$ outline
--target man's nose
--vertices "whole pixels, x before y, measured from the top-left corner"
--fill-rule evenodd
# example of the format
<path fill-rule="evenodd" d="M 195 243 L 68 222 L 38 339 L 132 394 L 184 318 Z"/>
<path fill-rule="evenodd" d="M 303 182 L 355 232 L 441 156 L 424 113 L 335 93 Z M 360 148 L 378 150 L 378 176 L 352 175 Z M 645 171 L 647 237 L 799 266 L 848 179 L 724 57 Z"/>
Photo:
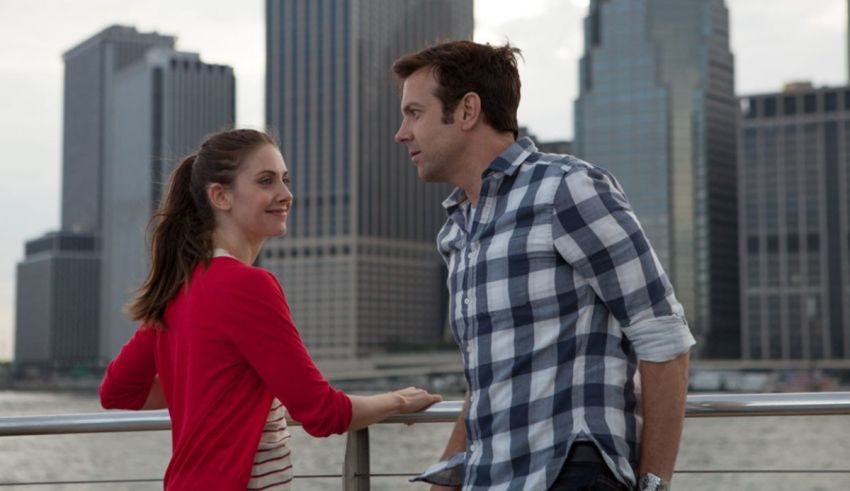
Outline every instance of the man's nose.
<path fill-rule="evenodd" d="M 396 143 L 402 143 L 410 139 L 410 135 L 404 123 L 402 123 L 395 135 L 394 139 Z"/>

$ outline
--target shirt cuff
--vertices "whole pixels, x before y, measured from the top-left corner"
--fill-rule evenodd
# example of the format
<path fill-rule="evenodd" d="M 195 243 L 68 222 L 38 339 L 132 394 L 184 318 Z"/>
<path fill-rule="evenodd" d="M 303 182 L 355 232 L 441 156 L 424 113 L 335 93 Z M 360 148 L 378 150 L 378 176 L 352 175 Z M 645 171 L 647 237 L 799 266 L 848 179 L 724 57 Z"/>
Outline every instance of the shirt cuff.
<path fill-rule="evenodd" d="M 433 465 L 421 474 L 411 479 L 410 482 L 424 482 L 439 486 L 458 487 L 462 486 L 464 481 L 464 466 L 466 459 L 466 453 L 462 452 L 453 455 L 448 459 Z"/>
<path fill-rule="evenodd" d="M 649 319 L 628 327 L 622 328 L 623 332 L 633 345 L 639 360 L 653 362 L 665 362 L 673 359 L 690 349 L 696 342 L 691 333 L 684 318 L 676 315 Z"/>

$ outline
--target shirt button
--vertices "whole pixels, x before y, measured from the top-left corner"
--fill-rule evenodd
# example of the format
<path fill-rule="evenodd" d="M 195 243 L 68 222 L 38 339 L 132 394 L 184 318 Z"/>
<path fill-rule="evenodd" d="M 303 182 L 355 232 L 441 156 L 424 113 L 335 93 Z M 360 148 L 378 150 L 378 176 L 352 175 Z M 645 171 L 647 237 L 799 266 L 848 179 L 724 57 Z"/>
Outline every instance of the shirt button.
<path fill-rule="evenodd" d="M 475 444 L 471 444 L 470 447 L 470 451 L 475 451 Z"/>
<path fill-rule="evenodd" d="M 465 305 L 469 305 L 470 304 L 470 300 L 467 296 L 463 301 Z"/>

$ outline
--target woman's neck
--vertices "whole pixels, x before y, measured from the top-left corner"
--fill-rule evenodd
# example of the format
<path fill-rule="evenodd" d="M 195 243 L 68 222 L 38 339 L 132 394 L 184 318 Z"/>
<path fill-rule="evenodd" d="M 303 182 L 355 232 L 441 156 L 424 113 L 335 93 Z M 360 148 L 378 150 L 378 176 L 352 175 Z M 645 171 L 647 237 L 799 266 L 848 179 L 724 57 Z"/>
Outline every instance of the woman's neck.
<path fill-rule="evenodd" d="M 217 230 L 213 235 L 213 248 L 225 251 L 227 254 L 248 265 L 253 264 L 262 246 L 262 241 L 258 244 L 253 244 L 248 240 L 236 238 L 230 235 Z"/>

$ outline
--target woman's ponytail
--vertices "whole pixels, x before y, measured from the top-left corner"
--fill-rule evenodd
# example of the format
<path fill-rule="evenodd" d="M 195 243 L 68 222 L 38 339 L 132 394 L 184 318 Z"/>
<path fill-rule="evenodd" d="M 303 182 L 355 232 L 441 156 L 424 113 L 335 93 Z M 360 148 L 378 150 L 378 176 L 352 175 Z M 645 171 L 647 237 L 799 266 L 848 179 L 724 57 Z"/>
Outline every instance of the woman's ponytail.
<path fill-rule="evenodd" d="M 166 192 L 158 212 L 153 216 L 149 224 L 151 264 L 147 278 L 139 290 L 139 296 L 127 306 L 127 310 L 132 319 L 154 327 L 164 327 L 163 318 L 166 306 L 178 291 L 181 285 L 186 283 L 198 262 L 209 258 L 212 248 L 211 239 L 212 229 L 205 225 L 208 217 L 203 217 L 193 189 L 192 181 L 193 165 L 198 157 L 194 154 L 183 159 L 171 174 Z"/>

